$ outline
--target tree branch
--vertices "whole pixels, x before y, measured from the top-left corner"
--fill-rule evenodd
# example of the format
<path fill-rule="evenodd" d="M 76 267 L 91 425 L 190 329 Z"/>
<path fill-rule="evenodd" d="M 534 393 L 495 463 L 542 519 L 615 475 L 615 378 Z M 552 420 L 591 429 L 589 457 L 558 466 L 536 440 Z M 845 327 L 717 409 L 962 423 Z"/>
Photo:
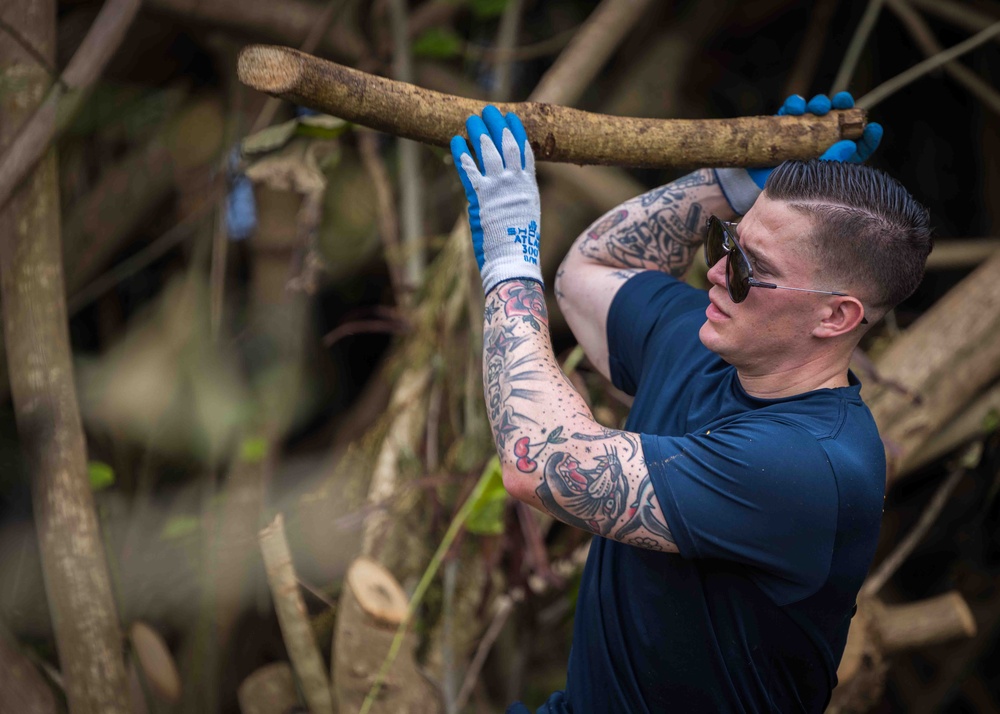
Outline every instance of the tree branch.
<path fill-rule="evenodd" d="M 856 109 L 833 112 L 824 117 L 750 117 L 704 120 L 662 120 L 618 117 L 589 113 L 557 105 L 527 102 L 497 105 L 504 111 L 517 111 L 529 133 L 536 156 L 539 160 L 655 168 L 773 165 L 785 159 L 815 157 L 841 138 L 859 138 L 864 127 L 865 113 Z M 288 48 L 252 44 L 241 52 L 238 67 L 239 79 L 252 88 L 388 133 L 444 147 L 448 145 L 452 136 L 463 131 L 465 118 L 482 110 L 482 102 L 448 95 L 374 76 Z"/>
<path fill-rule="evenodd" d="M 107 0 L 80 46 L 70 61 L 60 79 L 52 86 L 44 100 L 32 116 L 23 123 L 19 132 L 0 157 L 0 209 L 6 204 L 13 192 L 37 164 L 52 141 L 63 131 L 84 101 L 89 91 L 120 44 L 139 8 L 142 0 Z"/>

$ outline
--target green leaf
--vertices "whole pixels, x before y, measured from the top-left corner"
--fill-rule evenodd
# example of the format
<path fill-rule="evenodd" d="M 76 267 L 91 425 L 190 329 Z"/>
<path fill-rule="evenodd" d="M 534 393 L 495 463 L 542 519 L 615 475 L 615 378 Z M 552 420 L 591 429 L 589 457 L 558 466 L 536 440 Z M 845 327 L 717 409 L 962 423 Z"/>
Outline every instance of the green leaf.
<path fill-rule="evenodd" d="M 467 530 L 472 533 L 484 535 L 497 535 L 503 532 L 503 517 L 507 494 L 502 481 L 502 473 L 498 458 L 494 457 L 487 465 L 484 474 L 487 478 L 481 490 L 477 493 L 465 524 Z"/>
<path fill-rule="evenodd" d="M 88 478 L 91 490 L 97 492 L 109 487 L 115 483 L 115 475 L 113 470 L 108 464 L 97 461 L 90 461 L 87 465 Z"/>
<path fill-rule="evenodd" d="M 995 409 L 991 409 L 985 416 L 982 424 L 984 432 L 988 434 L 1000 429 L 1000 413 Z"/>
<path fill-rule="evenodd" d="M 240 460 L 246 463 L 256 464 L 262 462 L 267 455 L 268 447 L 268 443 L 266 439 L 262 437 L 246 437 L 240 445 Z"/>
<path fill-rule="evenodd" d="M 297 130 L 298 135 L 324 139 L 333 139 L 340 136 L 354 126 L 344 119 L 326 114 L 305 115 L 298 119 L 299 124 Z"/>
<path fill-rule="evenodd" d="M 197 532 L 200 526 L 200 521 L 198 517 L 187 515 L 179 515 L 171 518 L 165 525 L 161 533 L 161 538 L 166 539 L 171 539 L 180 538 L 191 534 Z"/>
<path fill-rule="evenodd" d="M 473 14 L 481 19 L 487 19 L 500 16 L 504 12 L 508 0 L 470 0 L 470 8 Z"/>
<path fill-rule="evenodd" d="M 438 59 L 449 59 L 457 56 L 462 52 L 463 42 L 460 36 L 451 29 L 438 27 L 431 27 L 414 40 L 412 50 L 415 56 Z"/>

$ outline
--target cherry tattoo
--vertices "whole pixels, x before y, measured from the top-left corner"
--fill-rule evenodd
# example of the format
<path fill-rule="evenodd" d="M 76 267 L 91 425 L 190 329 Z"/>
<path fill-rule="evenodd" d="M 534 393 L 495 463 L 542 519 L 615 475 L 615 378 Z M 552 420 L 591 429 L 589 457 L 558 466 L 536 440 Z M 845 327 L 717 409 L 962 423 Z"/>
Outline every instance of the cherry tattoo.
<path fill-rule="evenodd" d="M 548 445 L 565 443 L 567 439 L 561 437 L 562 427 L 560 426 L 550 432 L 544 441 L 532 444 L 528 436 L 524 436 L 516 441 L 514 445 L 514 453 L 518 458 L 516 465 L 518 470 L 524 473 L 533 473 L 537 468 L 537 459 Z M 531 449 L 538 447 L 536 452 L 531 456 Z"/>

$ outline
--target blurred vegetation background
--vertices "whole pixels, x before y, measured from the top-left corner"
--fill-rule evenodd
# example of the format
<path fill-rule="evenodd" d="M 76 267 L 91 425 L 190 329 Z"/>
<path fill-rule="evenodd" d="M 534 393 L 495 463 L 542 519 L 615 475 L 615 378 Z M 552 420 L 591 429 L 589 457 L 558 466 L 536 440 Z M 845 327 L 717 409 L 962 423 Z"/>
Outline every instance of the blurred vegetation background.
<path fill-rule="evenodd" d="M 507 500 L 497 482 L 481 389 L 481 290 L 462 228 L 466 201 L 445 149 L 404 141 L 261 95 L 239 84 L 236 53 L 256 41 L 297 47 L 354 68 L 485 101 L 526 101 L 544 78 L 558 77 L 560 103 L 607 114 L 668 118 L 715 118 L 772 114 L 787 95 L 850 90 L 856 98 L 984 30 L 981 44 L 868 107 L 887 132 L 871 163 L 890 172 L 930 208 L 937 244 L 921 289 L 871 332 L 855 364 L 879 420 L 892 463 L 876 580 L 862 602 L 857 650 L 831 711 L 1000 712 L 1000 549 L 999 532 L 1000 317 L 1000 104 L 997 0 L 718 0 L 712 3 L 683 0 L 201 0 L 6 0 L 0 8 L 0 178 L 23 175 L 25 134 L 40 127 L 52 149 L 0 209 L 5 343 L 0 402 L 0 712 L 99 711 L 175 712 L 394 711 L 499 712 L 516 697 L 535 707 L 564 682 L 576 589 L 588 539 Z M 573 239 L 611 206 L 683 172 L 542 165 L 543 267 L 548 283 Z M 590 368 L 552 301 L 553 341 L 566 371 L 604 425 L 621 426 L 630 402 Z M 926 618 L 958 623 L 942 635 L 920 630 Z M 83 56 L 88 41 L 108 54 L 107 63 Z M 94 70 L 95 82 L 77 81 L 74 61 Z M 597 61 L 573 72 L 575 55 Z M 51 115 L 35 109 L 56 94 Z M 911 634 L 890 646 L 897 625 Z M 944 609 L 899 610 L 910 602 Z"/>

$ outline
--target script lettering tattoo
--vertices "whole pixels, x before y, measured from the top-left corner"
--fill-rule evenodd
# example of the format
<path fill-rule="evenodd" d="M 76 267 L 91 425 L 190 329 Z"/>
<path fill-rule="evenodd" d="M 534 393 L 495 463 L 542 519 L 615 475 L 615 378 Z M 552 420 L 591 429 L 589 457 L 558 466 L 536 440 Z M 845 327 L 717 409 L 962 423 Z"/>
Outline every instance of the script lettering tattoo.
<path fill-rule="evenodd" d="M 530 280 L 511 280 L 487 294 L 484 330 L 484 392 L 493 434 L 507 479 L 512 473 L 519 479 L 518 496 L 566 523 L 590 532 L 650 550 L 677 550 L 657 503 L 637 435 L 599 425 L 556 361 L 548 335 L 548 317 L 541 285 Z"/>
<path fill-rule="evenodd" d="M 527 337 L 515 337 L 513 328 L 506 326 L 488 328 L 484 338 L 484 360 L 486 364 L 484 383 L 487 410 L 494 433 L 494 439 L 499 449 L 504 449 L 509 437 L 518 430 L 518 425 L 521 420 L 532 421 L 529 417 L 516 411 L 513 406 L 511 400 L 516 398 L 533 399 L 539 395 L 536 391 L 514 387 L 516 382 L 530 379 L 531 371 L 514 372 L 532 361 L 530 355 L 507 364 L 509 355 L 526 341 Z"/>

